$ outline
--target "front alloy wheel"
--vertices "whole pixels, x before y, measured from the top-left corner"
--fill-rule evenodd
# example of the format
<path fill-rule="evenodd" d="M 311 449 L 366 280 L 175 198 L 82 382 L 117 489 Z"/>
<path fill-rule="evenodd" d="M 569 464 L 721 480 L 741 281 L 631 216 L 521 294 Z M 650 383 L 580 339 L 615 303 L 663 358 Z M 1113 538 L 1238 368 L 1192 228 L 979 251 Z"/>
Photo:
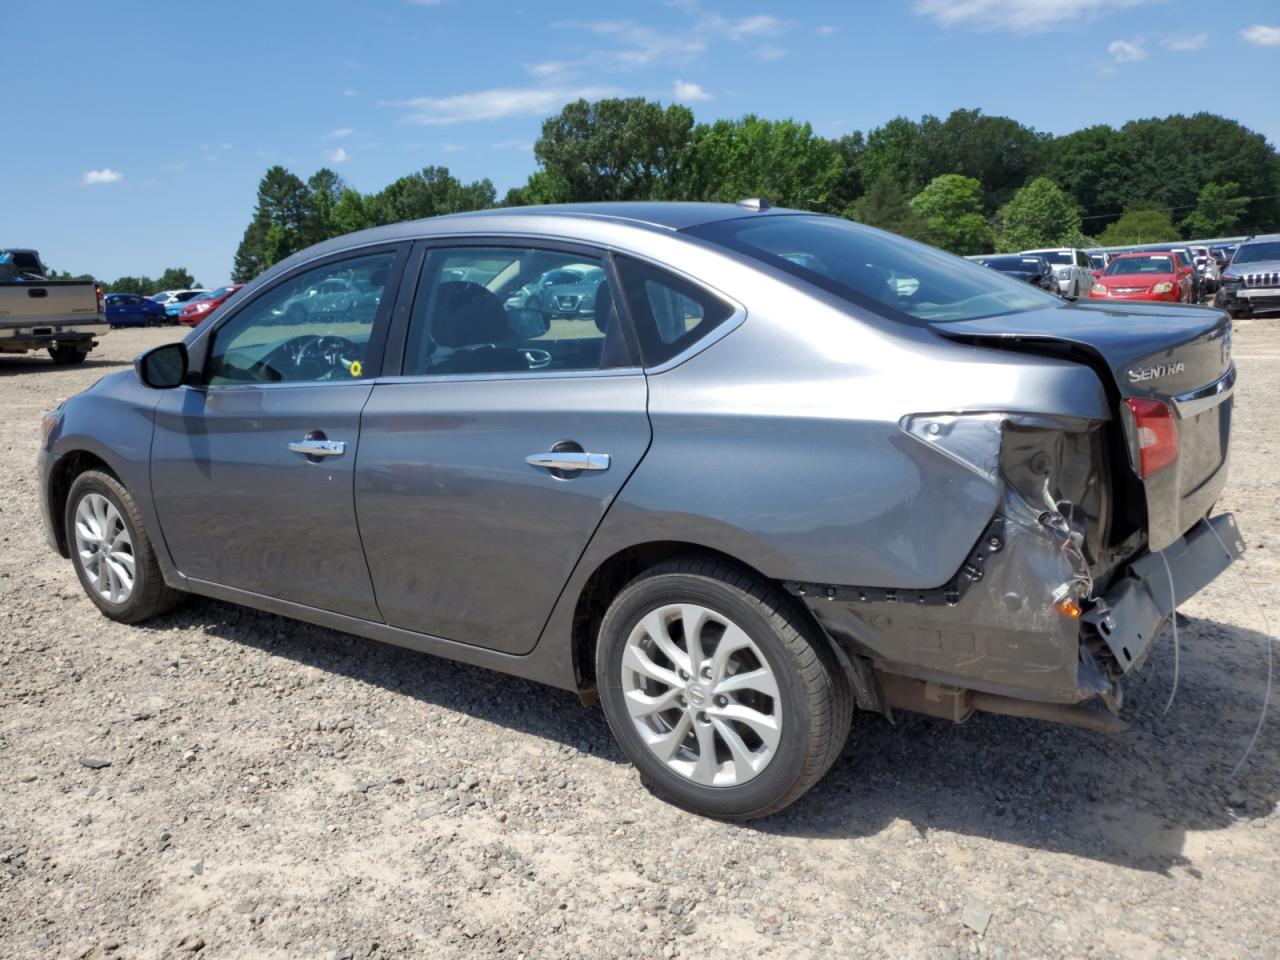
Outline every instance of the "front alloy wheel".
<path fill-rule="evenodd" d="M 132 541 L 128 528 L 116 507 L 101 493 L 90 492 L 83 496 L 76 507 L 74 531 L 75 550 L 93 591 L 111 604 L 122 604 L 127 602 L 133 591 L 135 572 L 135 560 Z"/>
<path fill-rule="evenodd" d="M 835 761 L 849 732 L 853 702 L 849 682 L 829 641 L 799 604 L 772 583 L 717 559 L 691 556 L 663 562 L 638 576 L 619 592 L 603 618 L 597 641 L 596 672 L 603 709 L 613 733 L 649 788 L 674 803 L 699 814 L 727 819 L 752 819 L 783 809 L 812 787 Z"/>

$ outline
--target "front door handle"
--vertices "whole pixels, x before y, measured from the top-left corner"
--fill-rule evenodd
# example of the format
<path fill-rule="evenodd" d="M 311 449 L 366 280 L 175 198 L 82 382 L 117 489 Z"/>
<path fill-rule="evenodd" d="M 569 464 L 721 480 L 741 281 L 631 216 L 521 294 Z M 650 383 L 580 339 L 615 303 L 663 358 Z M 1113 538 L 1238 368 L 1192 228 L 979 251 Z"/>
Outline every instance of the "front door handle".
<path fill-rule="evenodd" d="M 528 456 L 525 461 L 532 466 L 553 470 L 574 471 L 590 470 L 595 471 L 607 470 L 610 465 L 610 455 L 584 452 L 562 451 L 553 451 Z"/>
<path fill-rule="evenodd" d="M 345 442 L 322 439 L 305 439 L 301 441 L 290 442 L 288 448 L 290 452 L 304 455 L 310 458 L 341 456 L 345 453 Z"/>

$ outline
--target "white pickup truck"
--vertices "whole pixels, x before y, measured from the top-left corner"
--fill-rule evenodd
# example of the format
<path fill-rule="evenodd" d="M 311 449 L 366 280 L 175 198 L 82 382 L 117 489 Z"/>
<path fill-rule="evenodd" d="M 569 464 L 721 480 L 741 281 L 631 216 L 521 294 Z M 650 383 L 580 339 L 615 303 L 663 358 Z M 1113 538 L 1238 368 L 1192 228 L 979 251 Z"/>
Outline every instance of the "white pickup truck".
<path fill-rule="evenodd" d="M 56 364 L 79 364 L 97 344 L 97 338 L 109 333 L 101 288 L 93 280 L 47 280 L 47 270 L 36 251 L 28 249 L 0 248 L 0 354 L 24 353 L 31 350 L 46 349 Z"/>

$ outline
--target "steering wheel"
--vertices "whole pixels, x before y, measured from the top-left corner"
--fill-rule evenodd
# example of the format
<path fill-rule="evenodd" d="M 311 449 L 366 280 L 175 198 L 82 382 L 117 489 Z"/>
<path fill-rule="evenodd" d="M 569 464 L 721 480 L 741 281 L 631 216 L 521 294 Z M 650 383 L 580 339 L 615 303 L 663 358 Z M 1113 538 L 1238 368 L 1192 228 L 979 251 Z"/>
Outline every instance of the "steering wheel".
<path fill-rule="evenodd" d="M 290 347 L 290 358 L 299 371 L 313 379 L 339 372 L 349 373 L 353 362 L 357 362 L 362 352 L 357 344 L 344 337 L 311 335 L 297 338 Z"/>

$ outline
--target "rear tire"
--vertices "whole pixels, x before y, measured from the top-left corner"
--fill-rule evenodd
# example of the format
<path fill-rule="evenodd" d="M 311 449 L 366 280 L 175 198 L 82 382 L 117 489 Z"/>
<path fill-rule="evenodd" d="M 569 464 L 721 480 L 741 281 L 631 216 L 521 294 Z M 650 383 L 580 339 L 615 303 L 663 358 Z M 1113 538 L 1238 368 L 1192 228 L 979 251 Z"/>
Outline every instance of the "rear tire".
<path fill-rule="evenodd" d="M 148 534 L 144 528 L 133 498 L 116 478 L 103 471 L 89 470 L 76 477 L 69 492 L 64 517 L 68 551 L 81 584 L 89 598 L 109 618 L 126 624 L 137 624 L 177 608 L 187 595 L 166 585 Z"/>
<path fill-rule="evenodd" d="M 619 593 L 604 617 L 598 639 L 596 663 L 602 706 L 612 732 L 651 790 L 680 807 L 704 816 L 745 821 L 783 810 L 816 784 L 838 757 L 850 730 L 854 702 L 849 682 L 828 641 L 791 598 L 775 586 L 731 565 L 710 558 L 686 557 L 662 563 L 637 577 Z M 691 652 L 686 625 L 696 639 Z"/>
<path fill-rule="evenodd" d="M 83 362 L 88 354 L 88 350 L 80 350 L 76 346 L 69 346 L 48 347 L 48 352 L 54 363 L 58 365 L 75 365 Z"/>

